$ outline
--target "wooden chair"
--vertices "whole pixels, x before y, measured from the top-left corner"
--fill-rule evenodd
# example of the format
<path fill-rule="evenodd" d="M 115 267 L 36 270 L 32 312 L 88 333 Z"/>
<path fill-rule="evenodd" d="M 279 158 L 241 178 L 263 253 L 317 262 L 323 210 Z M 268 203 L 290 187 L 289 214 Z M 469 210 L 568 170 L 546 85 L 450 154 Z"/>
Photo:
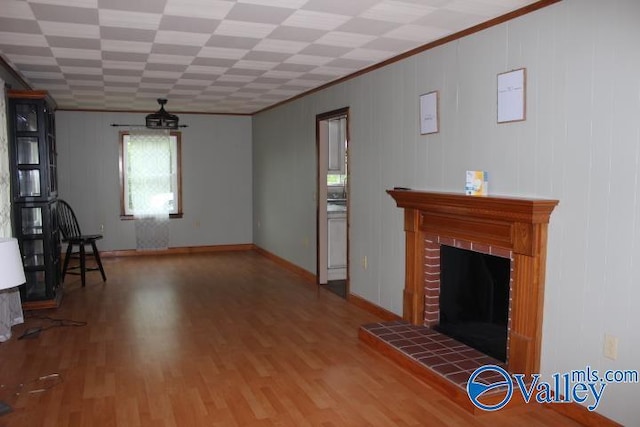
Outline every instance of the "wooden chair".
<path fill-rule="evenodd" d="M 57 214 L 59 226 L 62 234 L 62 241 L 67 243 L 67 247 L 62 274 L 62 282 L 68 270 L 80 269 L 80 272 L 73 272 L 69 271 L 69 274 L 81 275 L 81 281 L 83 288 L 85 285 L 85 276 L 87 271 L 100 271 L 104 282 L 106 277 L 101 261 L 98 249 L 97 250 L 96 241 L 103 238 L 101 234 L 87 235 L 82 234 L 76 217 L 72 209 L 68 203 L 58 198 Z M 94 257 L 97 267 L 88 268 L 86 264 L 86 256 Z M 69 262 L 71 258 L 79 259 L 79 264 L 69 268 Z M 85 250 L 85 245 L 91 245 L 92 249 L 92 254 L 87 254 Z M 73 246 L 78 246 L 78 252 L 73 252 Z"/>

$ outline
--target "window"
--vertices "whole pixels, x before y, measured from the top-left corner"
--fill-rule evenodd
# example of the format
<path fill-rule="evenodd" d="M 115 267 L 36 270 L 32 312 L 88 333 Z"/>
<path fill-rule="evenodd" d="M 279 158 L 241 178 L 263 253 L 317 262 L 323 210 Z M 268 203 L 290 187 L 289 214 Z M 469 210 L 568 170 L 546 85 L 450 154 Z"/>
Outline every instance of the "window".
<path fill-rule="evenodd" d="M 120 159 L 121 219 L 133 219 L 136 215 L 153 214 L 160 212 L 168 212 L 171 218 L 182 218 L 181 159 L 181 132 L 144 131 L 142 132 L 120 132 Z"/>

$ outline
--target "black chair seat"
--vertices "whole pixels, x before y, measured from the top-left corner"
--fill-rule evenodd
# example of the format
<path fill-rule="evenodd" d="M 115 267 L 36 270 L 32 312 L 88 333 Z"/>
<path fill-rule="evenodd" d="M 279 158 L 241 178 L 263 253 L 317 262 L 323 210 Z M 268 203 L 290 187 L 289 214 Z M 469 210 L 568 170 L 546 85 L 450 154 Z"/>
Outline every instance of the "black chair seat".
<path fill-rule="evenodd" d="M 93 240 L 95 241 L 103 238 L 103 236 L 101 235 L 80 235 L 82 236 L 72 237 L 74 238 L 65 239 L 65 241 L 69 242 L 78 243 L 84 241 L 88 243 L 89 241 Z"/>
<path fill-rule="evenodd" d="M 75 215 L 69 204 L 63 200 L 58 199 L 57 215 L 62 237 L 62 241 L 67 243 L 67 248 L 63 266 L 62 277 L 63 282 L 66 274 L 74 274 L 81 275 L 81 283 L 84 288 L 86 281 L 86 271 L 100 271 L 103 281 L 106 281 L 106 276 L 104 270 L 96 244 L 96 241 L 104 237 L 99 234 L 83 235 L 80 230 L 79 224 Z M 97 267 L 87 267 L 86 260 L 87 257 L 93 257 Z M 79 264 L 69 267 L 70 258 L 79 259 Z M 91 246 L 92 252 L 88 255 L 85 249 L 86 244 Z M 73 250 L 76 245 L 79 251 L 75 252 Z M 78 272 L 68 270 L 81 270 Z"/>

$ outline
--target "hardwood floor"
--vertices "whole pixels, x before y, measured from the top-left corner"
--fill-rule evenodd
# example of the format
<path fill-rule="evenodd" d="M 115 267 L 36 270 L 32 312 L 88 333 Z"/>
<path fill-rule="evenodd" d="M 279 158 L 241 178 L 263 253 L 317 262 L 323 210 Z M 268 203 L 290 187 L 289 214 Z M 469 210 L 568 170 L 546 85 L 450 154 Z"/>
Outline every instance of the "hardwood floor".
<path fill-rule="evenodd" d="M 149 257 L 105 258 L 108 281 L 103 284 L 99 275 L 88 275 L 86 288 L 80 288 L 79 278 L 69 277 L 60 309 L 27 313 L 87 322 L 86 326 L 52 327 L 33 338 L 17 339 L 27 328 L 52 325 L 50 320 L 29 317 L 25 324 L 13 327 L 13 339 L 0 345 L 0 398 L 14 407 L 14 412 L 0 417 L 0 426 L 336 426 L 573 426 L 578 424 L 548 409 L 533 405 L 477 416 L 464 411 L 437 392 L 362 343 L 357 338 L 359 324 L 381 320 L 324 289 L 319 289 L 253 251 Z M 56 373 L 61 377 L 40 381 L 36 378 Z M 43 386 L 51 388 L 30 394 Z"/>

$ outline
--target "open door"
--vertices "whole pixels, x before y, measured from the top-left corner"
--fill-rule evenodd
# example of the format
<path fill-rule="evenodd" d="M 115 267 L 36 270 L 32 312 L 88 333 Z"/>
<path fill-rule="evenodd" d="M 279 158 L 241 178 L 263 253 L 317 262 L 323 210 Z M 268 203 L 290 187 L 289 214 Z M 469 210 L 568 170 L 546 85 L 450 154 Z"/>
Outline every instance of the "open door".
<path fill-rule="evenodd" d="M 349 182 L 348 178 L 349 168 L 348 146 L 349 142 L 349 108 L 345 108 L 324 113 L 316 116 L 317 160 L 318 181 L 317 192 L 317 276 L 319 285 L 327 285 L 329 289 L 344 297 L 348 296 L 349 266 Z"/>

